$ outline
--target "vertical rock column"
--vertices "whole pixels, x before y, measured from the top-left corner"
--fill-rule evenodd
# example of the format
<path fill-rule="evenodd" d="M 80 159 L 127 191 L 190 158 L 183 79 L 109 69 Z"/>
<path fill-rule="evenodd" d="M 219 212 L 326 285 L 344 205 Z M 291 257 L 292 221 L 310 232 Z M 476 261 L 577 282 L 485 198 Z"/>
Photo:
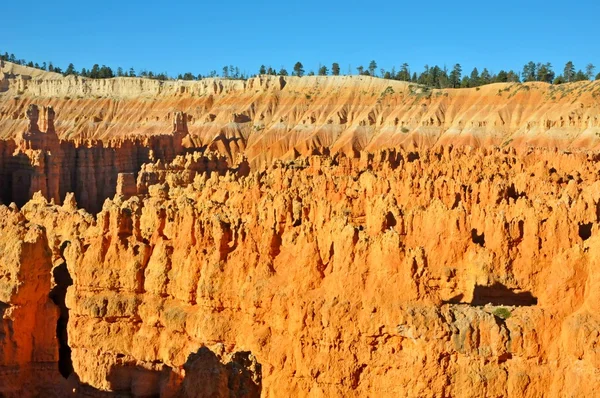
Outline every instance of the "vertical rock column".
<path fill-rule="evenodd" d="M 37 225 L 25 224 L 25 216 L 4 206 L 0 206 L 0 396 L 52 396 L 56 394 L 61 382 L 58 371 L 58 346 L 55 335 L 58 314 L 56 306 L 48 299 L 51 286 L 51 254 L 44 229 Z"/>

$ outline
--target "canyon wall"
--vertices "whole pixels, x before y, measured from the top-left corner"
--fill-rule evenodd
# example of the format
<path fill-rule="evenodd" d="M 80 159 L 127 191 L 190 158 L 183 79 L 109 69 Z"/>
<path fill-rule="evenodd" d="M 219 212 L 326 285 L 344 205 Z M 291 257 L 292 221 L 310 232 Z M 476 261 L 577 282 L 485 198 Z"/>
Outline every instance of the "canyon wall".
<path fill-rule="evenodd" d="M 0 396 L 162 396 L 166 397 L 393 396 L 430 397 L 504 396 L 532 397 L 595 396 L 600 380 L 600 234 L 600 181 L 597 146 L 599 83 L 581 83 L 555 87 L 542 84 L 484 86 L 479 90 L 427 90 L 413 85 L 363 77 L 259 77 L 245 81 L 164 82 L 124 78 L 99 81 L 39 72 L 5 63 L 0 78 L 0 235 Z"/>
<path fill-rule="evenodd" d="M 68 340 L 76 380 L 89 388 L 143 396 L 151 394 L 175 395 L 188 388 L 190 363 L 199 355 L 208 355 L 214 364 L 235 364 L 246 383 L 244 390 L 267 396 L 592 396 L 598 383 L 598 276 L 600 194 L 596 155 L 537 150 L 519 157 L 513 150 L 441 148 L 433 151 L 384 151 L 354 159 L 342 155 L 276 163 L 262 171 L 240 176 L 236 171 L 192 173 L 201 155 L 180 158 L 159 172 L 156 165 L 146 165 L 136 184 L 148 193 L 110 199 L 95 219 L 71 202 L 59 207 L 48 203 L 40 194 L 21 210 L 28 220 L 41 220 L 56 251 L 60 246 L 72 281 L 64 300 L 69 311 Z M 219 396 L 227 396 L 231 390 L 222 384 Z M 146 188 L 143 181 L 159 180 Z"/>
<path fill-rule="evenodd" d="M 430 89 L 414 84 L 362 76 L 314 76 L 296 77 L 260 76 L 243 81 L 239 80 L 204 79 L 199 81 L 161 81 L 136 78 L 93 79 L 44 73 L 25 67 L 6 63 L 0 75 L 5 87 L 0 93 L 0 138 L 11 139 L 27 127 L 26 109 L 33 102 L 41 106 L 52 106 L 57 112 L 56 129 L 60 139 L 93 139 L 106 141 L 114 137 L 146 136 L 169 133 L 177 111 L 186 113 L 191 146 L 217 150 L 232 160 L 239 154 L 244 154 L 252 165 L 263 165 L 277 158 L 292 159 L 299 156 L 343 152 L 350 155 L 387 148 L 425 148 L 437 145 L 510 146 L 521 148 L 532 146 L 598 149 L 600 142 L 600 81 L 557 85 L 538 83 L 498 83 L 470 89 Z"/>

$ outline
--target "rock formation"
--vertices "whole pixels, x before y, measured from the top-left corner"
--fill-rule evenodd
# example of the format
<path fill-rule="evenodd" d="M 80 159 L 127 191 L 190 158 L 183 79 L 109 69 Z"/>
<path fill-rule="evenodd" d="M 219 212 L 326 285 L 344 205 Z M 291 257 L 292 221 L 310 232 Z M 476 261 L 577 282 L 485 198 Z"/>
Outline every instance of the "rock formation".
<path fill-rule="evenodd" d="M 63 115 L 69 120 L 69 101 L 50 96 L 69 90 L 98 90 L 105 84 L 125 98 L 125 78 L 103 82 L 55 77 L 38 99 L 42 107 L 30 107 L 20 136 L 0 142 L 0 187 L 10 187 L 1 199 L 7 204 L 19 197 L 22 207 L 0 205 L 0 377 L 0 394 L 31 397 L 42 391 L 57 395 L 101 396 L 105 394 L 176 397 L 381 396 L 453 396 L 594 397 L 600 381 L 600 230 L 600 178 L 593 138 L 584 149 L 550 149 L 557 141 L 537 141 L 547 148 L 527 148 L 533 138 L 519 128 L 540 118 L 540 109 L 548 105 L 560 128 L 560 110 L 549 103 L 522 105 L 523 98 L 538 99 L 551 88 L 527 84 L 509 99 L 507 90 L 493 96 L 473 90 L 451 90 L 427 98 L 396 82 L 379 101 L 368 96 L 389 83 L 373 79 L 289 79 L 260 77 L 247 82 L 138 82 L 160 89 L 148 104 L 147 116 L 177 91 L 180 102 L 202 107 L 197 114 L 170 110 L 164 133 L 144 135 L 139 123 L 109 135 L 110 127 L 77 137 L 60 130 Z M 506 135 L 455 141 L 471 145 L 443 145 L 452 125 L 465 115 L 466 104 L 478 115 L 488 114 L 468 131 L 493 132 L 493 118 L 503 119 Z M 590 105 L 569 121 L 573 133 L 599 109 Z M 417 134 L 402 133 L 403 120 L 421 120 L 433 117 Z M 13 137 L 7 115 L 1 113 L 0 133 Z M 521 143 L 502 147 L 490 145 L 520 134 Z M 112 108 L 114 99 L 85 99 L 104 109 Z M 200 126 L 212 125 L 213 141 L 201 139 Z M 304 116 L 308 126 L 330 117 L 330 127 L 301 127 Z M 31 79 L 25 91 L 41 90 L 43 79 Z M 137 91 L 123 107 L 144 102 Z M 382 119 L 398 126 L 389 135 L 381 125 Z M 302 85 L 320 89 L 290 97 Z M 131 111 L 115 109 L 107 119 L 115 120 Z M 62 104 L 55 122 L 49 102 Z M 239 126 L 251 123 L 259 127 L 249 133 Z M 400 134 L 412 136 L 413 145 L 397 138 Z M 581 101 L 594 99 L 593 91 L 581 94 Z M 445 112 L 427 115 L 433 104 Z M 192 98 L 208 89 L 211 98 Z M 567 147 L 582 138 L 571 135 Z M 24 174 L 27 185 L 14 184 Z M 316 105 L 305 107 L 308 94 Z M 414 104 L 405 110 L 411 94 Z"/>

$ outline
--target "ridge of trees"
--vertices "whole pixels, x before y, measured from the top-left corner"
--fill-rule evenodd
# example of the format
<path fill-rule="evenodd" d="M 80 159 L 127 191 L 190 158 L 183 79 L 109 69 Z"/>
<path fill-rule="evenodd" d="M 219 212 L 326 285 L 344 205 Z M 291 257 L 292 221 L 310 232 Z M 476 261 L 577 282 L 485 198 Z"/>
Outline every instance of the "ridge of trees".
<path fill-rule="evenodd" d="M 514 70 L 501 70 L 497 73 L 490 72 L 486 67 L 480 71 L 476 67 L 469 73 L 463 73 L 462 65 L 456 64 L 451 68 L 425 65 L 424 70 L 418 74 L 410 69 L 408 63 L 403 63 L 397 71 L 394 66 L 391 70 L 379 69 L 376 61 L 372 60 L 366 68 L 360 64 L 356 69 L 358 75 L 370 76 L 421 84 L 433 88 L 466 88 L 477 87 L 492 83 L 507 82 L 531 82 L 536 81 L 557 84 L 588 80 L 600 80 L 600 73 L 594 75 L 596 67 L 590 63 L 582 70 L 576 70 L 575 66 L 571 60 L 566 63 L 561 74 L 557 74 L 550 63 L 536 63 L 531 61 L 524 65 L 521 73 Z M 200 80 L 208 77 L 212 78 L 220 76 L 225 79 L 245 80 L 256 75 L 248 75 L 232 64 L 224 66 L 220 75 L 214 70 L 205 75 L 188 72 L 178 75 L 176 79 L 170 76 L 165 72 L 157 73 L 143 69 L 137 73 L 133 68 L 125 69 L 118 67 L 115 71 L 108 66 L 96 64 L 89 69 L 84 68 L 77 70 L 71 62 L 64 71 L 50 62 L 40 64 L 16 58 L 14 54 L 0 53 L 0 60 L 51 72 L 60 73 L 65 76 L 72 75 L 100 79 L 118 77 L 141 77 L 159 80 Z M 320 76 L 342 76 L 339 63 L 333 62 L 330 68 L 325 65 L 320 65 L 316 72 Z M 271 75 L 288 76 L 288 72 L 283 66 L 278 70 L 269 66 L 261 65 L 258 71 L 258 75 Z M 292 72 L 294 76 L 314 76 L 315 72 L 311 70 L 306 74 L 303 64 L 299 61 L 294 64 Z M 349 66 L 348 75 L 352 74 Z"/>

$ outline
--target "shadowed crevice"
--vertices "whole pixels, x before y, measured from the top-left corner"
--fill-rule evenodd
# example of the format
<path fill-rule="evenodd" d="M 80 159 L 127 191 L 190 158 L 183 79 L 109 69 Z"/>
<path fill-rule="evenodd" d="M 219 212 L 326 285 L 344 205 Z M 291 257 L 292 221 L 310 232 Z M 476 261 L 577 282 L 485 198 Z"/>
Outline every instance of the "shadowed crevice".
<path fill-rule="evenodd" d="M 56 285 L 51 291 L 49 295 L 54 304 L 59 307 L 60 313 L 56 328 L 56 334 L 59 345 L 59 358 L 58 365 L 60 374 L 66 379 L 73 373 L 73 365 L 71 355 L 71 349 L 68 344 L 68 336 L 67 327 L 69 319 L 69 310 L 66 305 L 65 300 L 68 286 L 72 286 L 73 282 L 65 262 L 54 268 L 53 273 L 54 281 Z"/>
<path fill-rule="evenodd" d="M 497 306 L 530 306 L 537 305 L 537 298 L 533 296 L 531 292 L 517 292 L 499 283 L 495 283 L 493 286 L 486 286 L 476 285 L 473 294 L 473 299 L 471 304 L 479 306 L 482 305 L 491 304 Z"/>

